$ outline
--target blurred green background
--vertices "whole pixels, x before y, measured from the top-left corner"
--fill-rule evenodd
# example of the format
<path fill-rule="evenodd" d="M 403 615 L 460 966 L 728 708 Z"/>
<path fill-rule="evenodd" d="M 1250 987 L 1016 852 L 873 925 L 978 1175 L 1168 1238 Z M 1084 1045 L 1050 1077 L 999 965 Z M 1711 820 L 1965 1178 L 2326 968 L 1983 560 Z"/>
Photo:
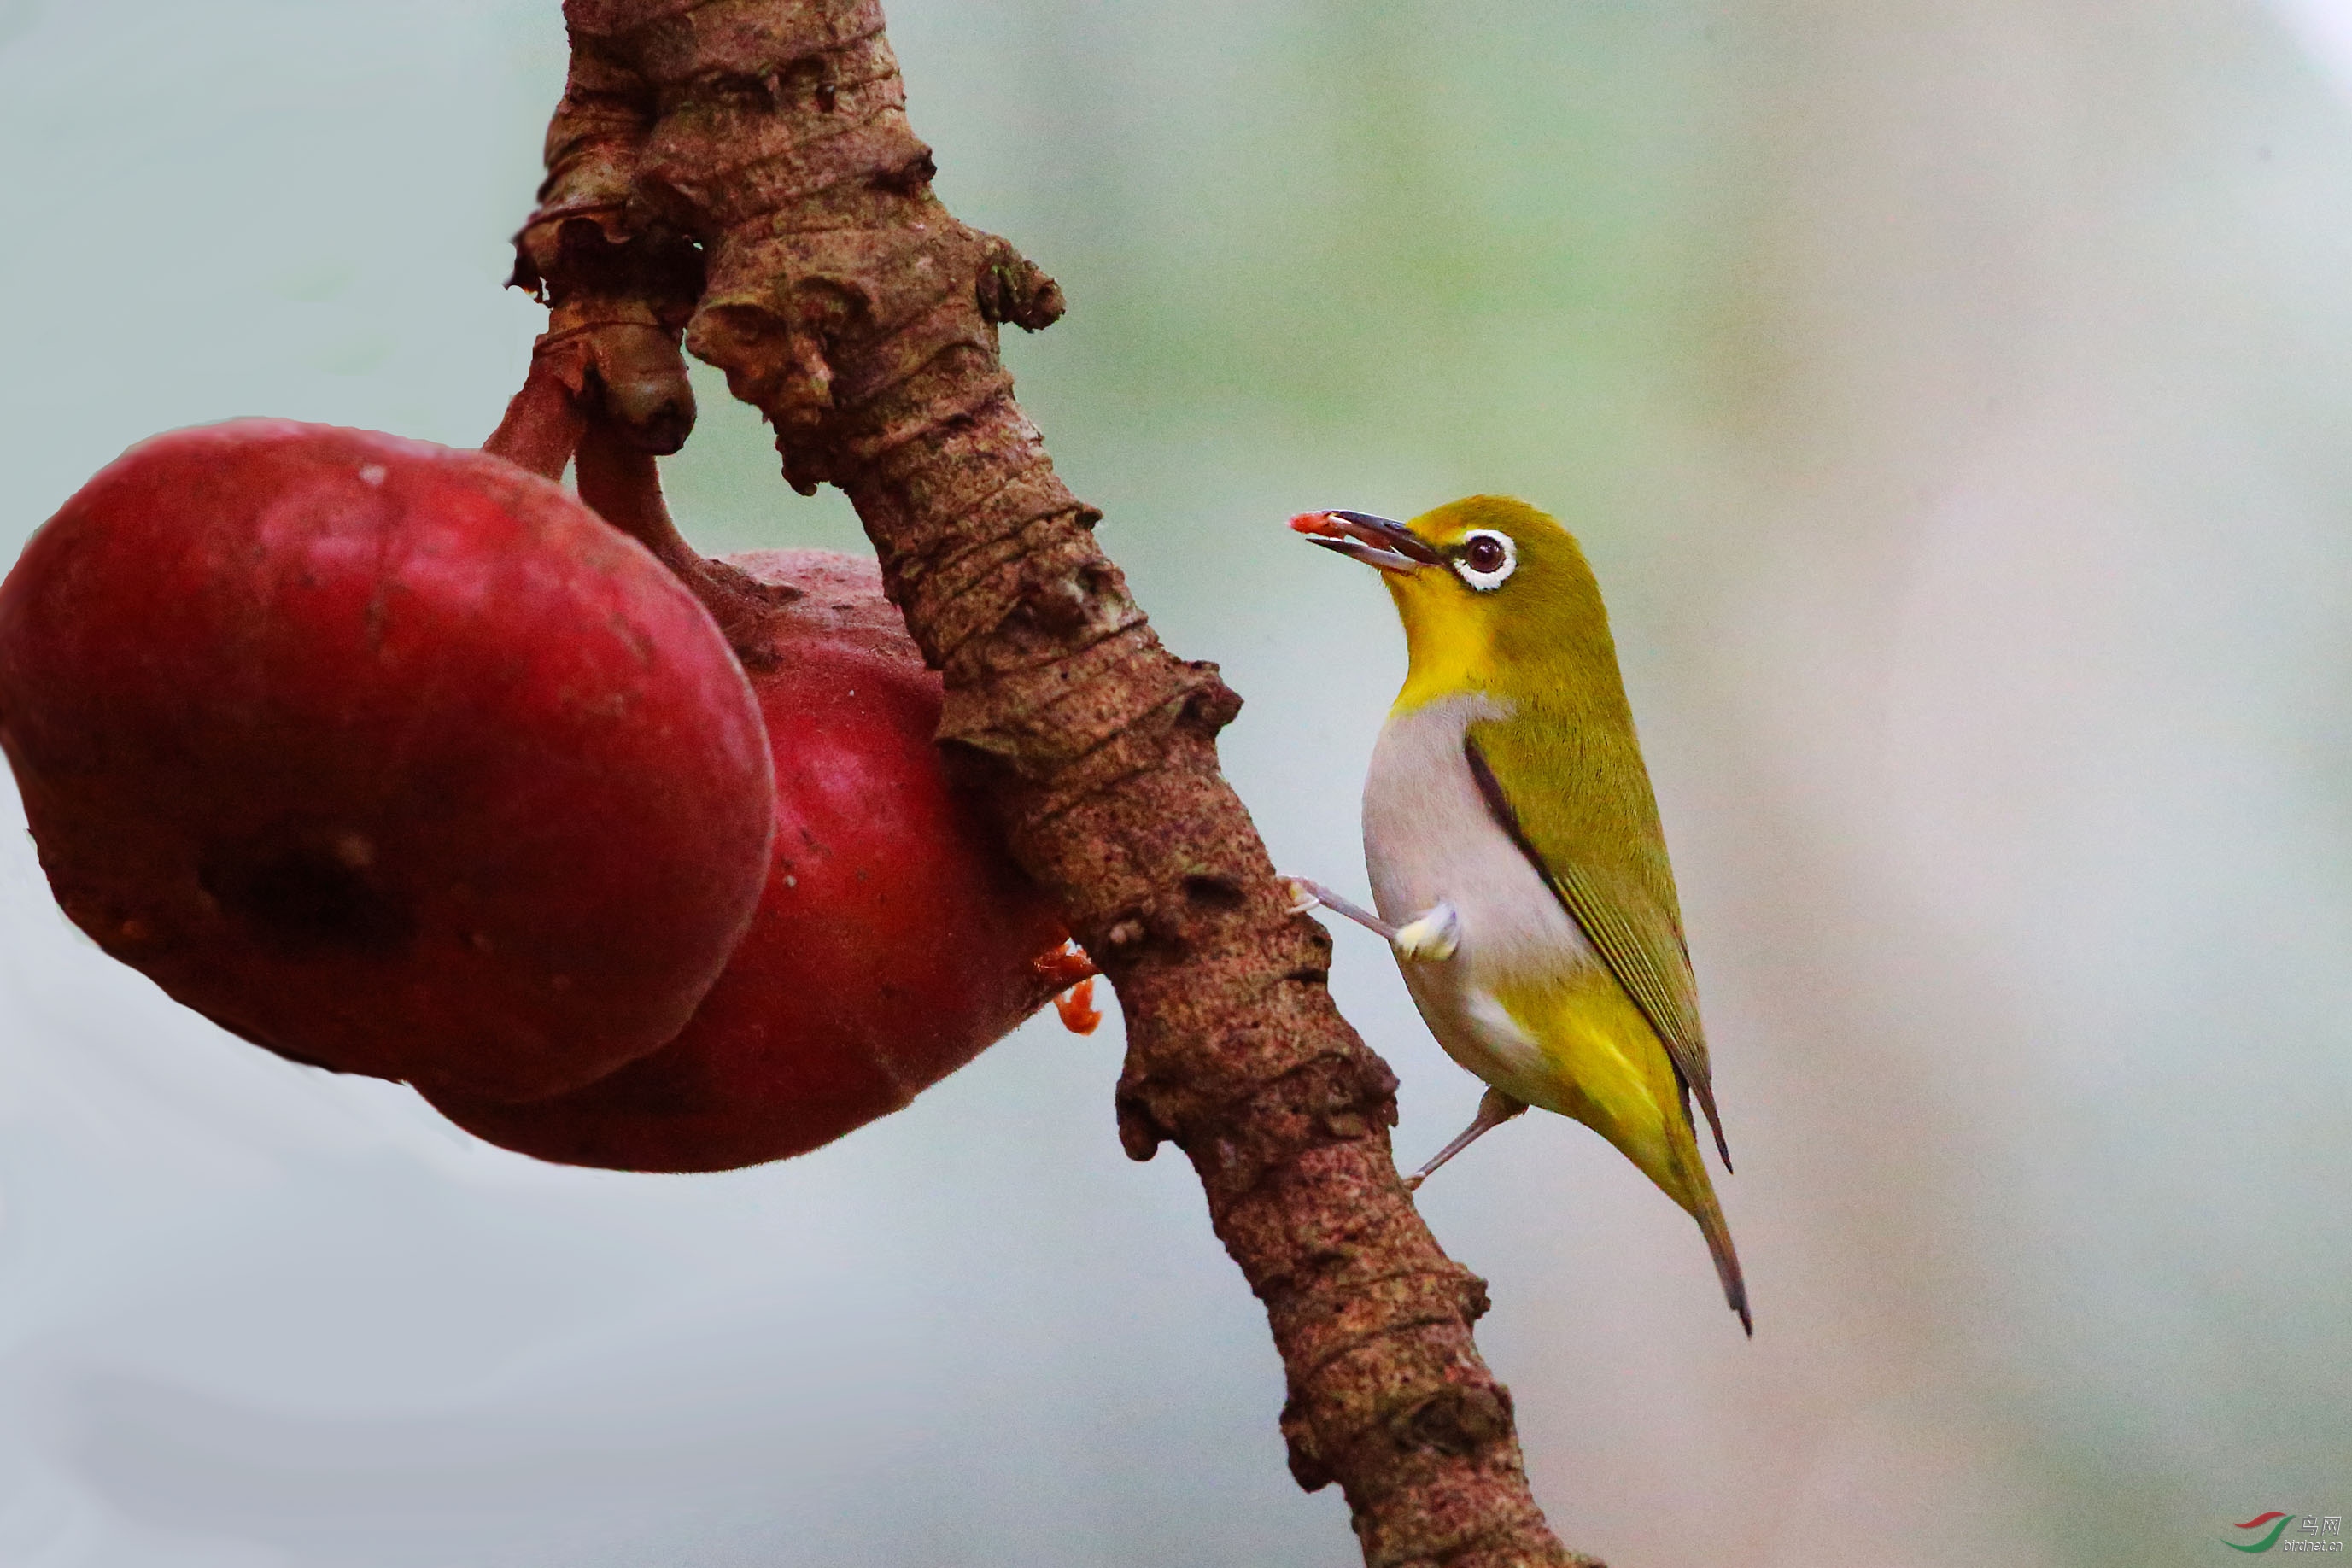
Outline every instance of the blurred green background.
<path fill-rule="evenodd" d="M 2232 1521 L 2352 1504 L 2352 9 L 2338 0 L 1488 0 L 1391 5 L 893 0 L 892 32 L 948 202 L 1056 274 L 1074 306 L 1055 330 L 1007 346 L 1025 404 L 1173 647 L 1220 661 L 1249 703 L 1223 753 L 1285 868 L 1361 889 L 1355 797 L 1402 655 L 1385 595 L 1280 527 L 1308 505 L 1409 513 L 1473 489 L 1524 494 L 1579 529 L 1604 582 L 1676 858 L 1739 1173 L 1724 1189 L 1757 1299 L 1758 1338 L 1740 1340 L 1688 1221 L 1582 1128 L 1530 1118 L 1482 1144 L 1423 1196 L 1438 1237 L 1495 1289 L 1481 1342 L 1515 1392 L 1537 1495 L 1571 1543 L 1638 1564 L 2139 1565 L 2226 1562 Z M 1109 1115 L 1119 1042 L 1033 1025 L 901 1114 L 804 1160 L 716 1178 L 638 1177 L 542 1167 L 458 1134 L 402 1089 L 289 1067 L 185 1014 L 70 931 L 16 831 L 0 842 L 0 1562 L 33 1568 L 618 1568 L 624 1564 L 1344 1564 L 1357 1559 L 1337 1497 L 1297 1493 L 1282 1467 L 1279 1364 L 1180 1157 L 1127 1163 Z M 554 1 L 0 0 L 0 545 L 15 546 L 99 465 L 155 429 L 261 412 L 476 443 L 520 380 L 540 311 L 500 286 L 564 60 Z M 667 475 L 681 519 L 708 549 L 858 540 L 840 499 L 791 496 L 759 425 L 707 379 L 702 429 Z M 1400 1156 L 1418 1163 L 1464 1121 L 1478 1089 L 1428 1041 L 1377 943 L 1341 929 L 1335 989 L 1404 1081 Z"/>

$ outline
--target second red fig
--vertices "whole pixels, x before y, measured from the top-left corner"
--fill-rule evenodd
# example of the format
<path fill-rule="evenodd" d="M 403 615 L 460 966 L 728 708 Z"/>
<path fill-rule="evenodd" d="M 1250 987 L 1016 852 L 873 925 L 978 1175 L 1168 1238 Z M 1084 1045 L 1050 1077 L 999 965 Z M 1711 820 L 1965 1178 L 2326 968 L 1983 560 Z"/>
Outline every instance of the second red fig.
<path fill-rule="evenodd" d="M 1014 866 L 973 802 L 950 784 L 933 739 L 942 702 L 940 678 L 925 667 L 870 562 L 819 551 L 775 551 L 730 558 L 757 579 L 799 591 L 769 618 L 751 681 L 770 733 L 777 790 L 777 823 L 767 884 L 749 931 L 692 1020 L 670 1045 L 583 1089 L 527 1105 L 499 1105 L 440 1092 L 430 1097 L 451 1119 L 493 1142 L 554 1162 L 644 1171 L 708 1171 L 748 1165 L 803 1152 L 902 1106 L 1034 1013 L 1069 976 L 1041 972 L 1034 960 L 1060 947 L 1065 933 L 1053 905 Z"/>

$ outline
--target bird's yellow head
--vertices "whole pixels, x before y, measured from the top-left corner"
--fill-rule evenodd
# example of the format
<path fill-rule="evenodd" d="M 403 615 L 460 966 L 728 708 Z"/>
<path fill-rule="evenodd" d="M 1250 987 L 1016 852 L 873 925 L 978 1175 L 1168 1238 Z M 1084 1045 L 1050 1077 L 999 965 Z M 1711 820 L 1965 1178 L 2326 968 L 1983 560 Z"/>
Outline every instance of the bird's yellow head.
<path fill-rule="evenodd" d="M 1411 671 L 1396 705 L 1404 710 L 1460 692 L 1485 691 L 1517 700 L 1620 693 L 1614 649 L 1597 582 L 1574 538 L 1552 517 L 1515 498 L 1474 495 L 1402 523 L 1356 511 L 1334 510 L 1302 513 L 1290 525 L 1314 542 L 1378 568 L 1395 602 L 1407 638 Z"/>

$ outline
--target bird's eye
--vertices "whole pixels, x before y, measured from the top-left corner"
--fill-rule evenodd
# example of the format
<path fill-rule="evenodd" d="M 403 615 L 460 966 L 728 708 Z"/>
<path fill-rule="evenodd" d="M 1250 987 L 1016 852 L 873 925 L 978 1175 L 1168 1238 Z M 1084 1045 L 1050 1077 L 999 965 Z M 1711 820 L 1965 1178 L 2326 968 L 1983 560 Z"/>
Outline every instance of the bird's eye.
<path fill-rule="evenodd" d="M 1507 579 L 1516 568 L 1516 546 L 1507 535 L 1489 531 L 1476 531 L 1468 535 L 1455 555 L 1454 565 L 1458 574 L 1476 591 L 1492 591 Z"/>

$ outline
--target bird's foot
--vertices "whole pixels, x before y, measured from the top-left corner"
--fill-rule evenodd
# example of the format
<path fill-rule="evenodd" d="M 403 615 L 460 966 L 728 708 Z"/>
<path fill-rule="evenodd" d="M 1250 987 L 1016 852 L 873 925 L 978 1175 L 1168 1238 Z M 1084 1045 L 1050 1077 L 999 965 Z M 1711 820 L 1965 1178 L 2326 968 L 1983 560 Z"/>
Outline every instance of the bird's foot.
<path fill-rule="evenodd" d="M 1442 962 L 1452 957 L 1459 947 L 1461 926 L 1459 916 L 1450 903 L 1442 902 L 1395 931 L 1391 942 L 1401 958 L 1416 962 Z"/>

